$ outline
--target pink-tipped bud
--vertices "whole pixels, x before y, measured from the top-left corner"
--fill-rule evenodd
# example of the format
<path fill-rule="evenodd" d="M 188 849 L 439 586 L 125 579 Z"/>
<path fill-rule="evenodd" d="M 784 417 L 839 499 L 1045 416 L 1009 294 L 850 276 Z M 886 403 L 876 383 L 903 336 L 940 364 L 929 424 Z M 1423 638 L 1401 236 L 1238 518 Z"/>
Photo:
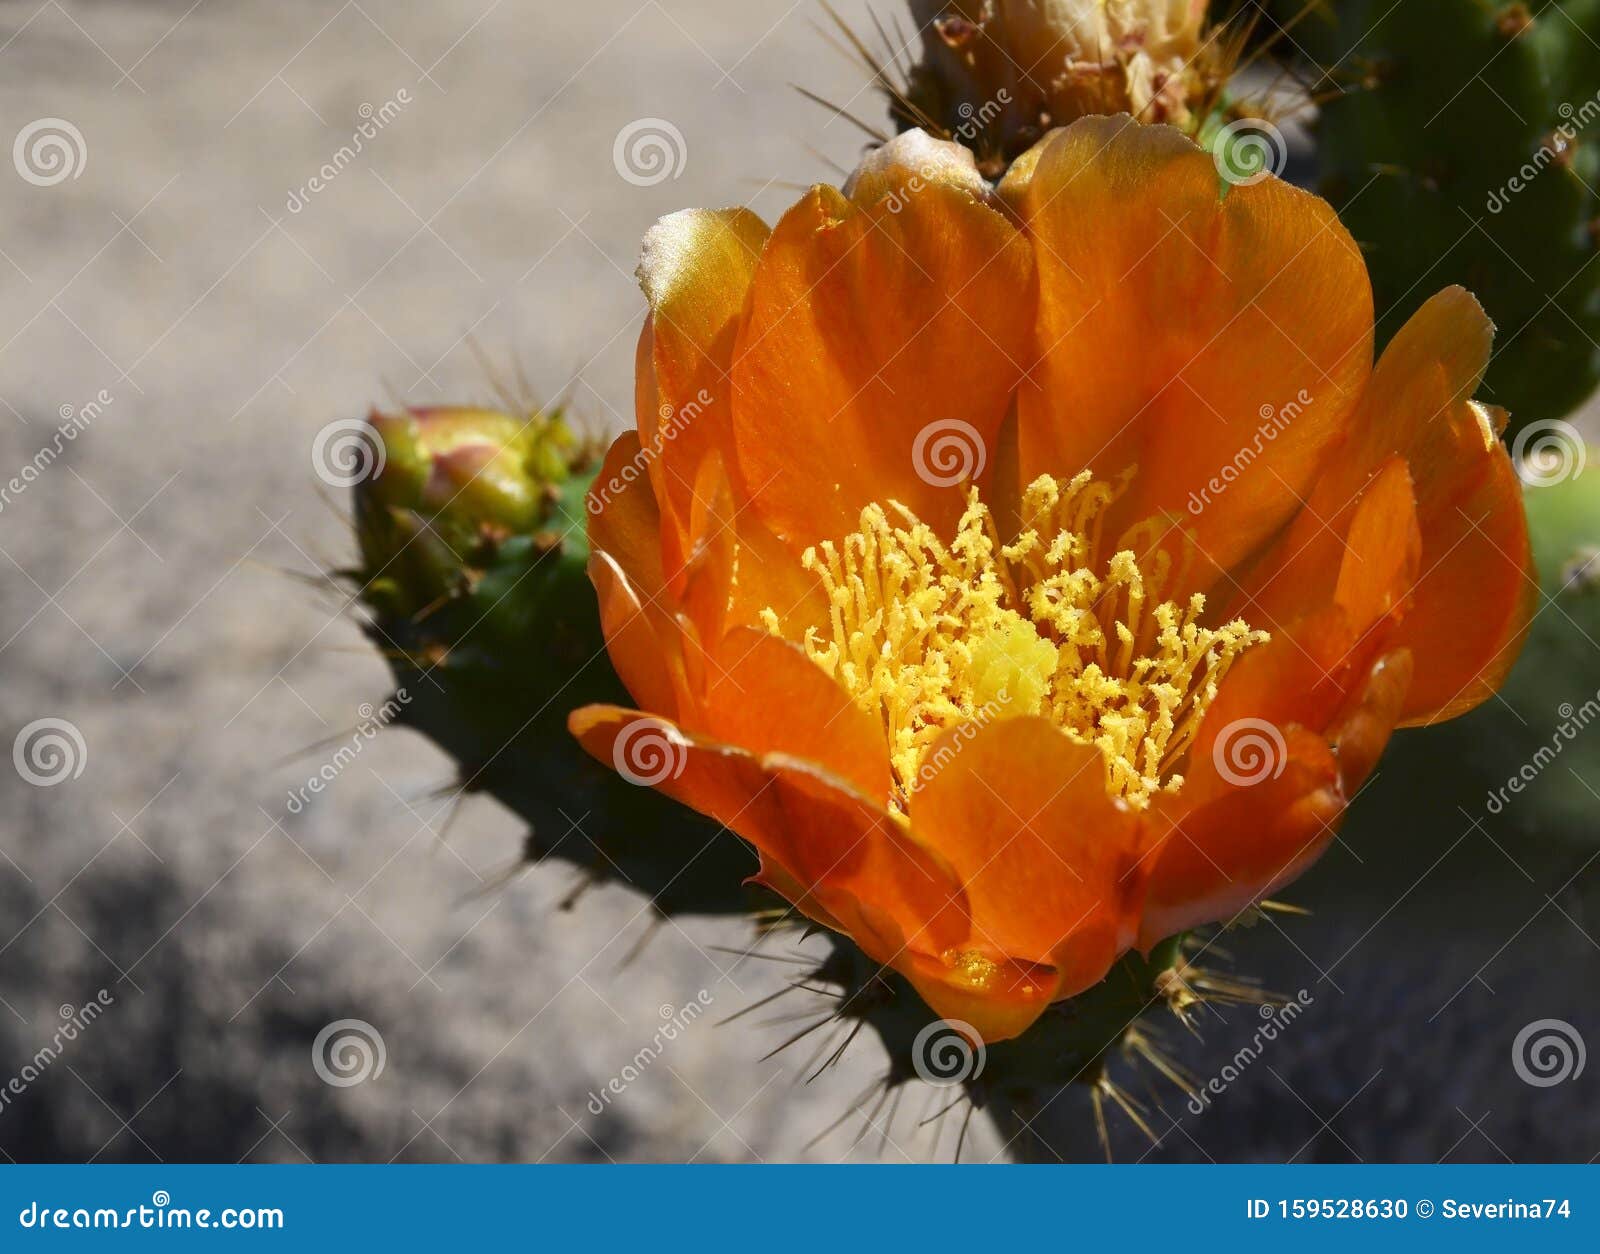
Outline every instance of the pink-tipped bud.
<path fill-rule="evenodd" d="M 412 611 L 451 590 L 506 538 L 538 532 L 551 516 L 555 491 L 585 454 L 582 445 L 558 412 L 519 416 L 501 411 L 466 407 L 437 406 L 371 413 L 367 422 L 375 445 L 374 472 L 356 485 L 356 514 L 369 596 Z"/>

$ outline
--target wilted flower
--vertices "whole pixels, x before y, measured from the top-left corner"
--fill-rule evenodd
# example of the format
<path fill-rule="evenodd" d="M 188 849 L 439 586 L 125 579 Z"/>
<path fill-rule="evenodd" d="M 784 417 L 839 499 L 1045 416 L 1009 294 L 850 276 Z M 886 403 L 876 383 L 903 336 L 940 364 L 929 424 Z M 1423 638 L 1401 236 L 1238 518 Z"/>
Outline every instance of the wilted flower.
<path fill-rule="evenodd" d="M 1295 877 L 1317 857 L 1396 726 L 1449 718 L 1487 698 L 1515 660 L 1535 592 L 1518 483 L 1496 433 L 1505 415 L 1473 401 L 1493 330 L 1471 295 L 1451 288 L 1429 301 L 1373 366 L 1373 304 L 1361 254 L 1324 201 L 1272 178 L 1220 192 L 1213 160 L 1175 129 L 1100 116 L 1052 133 L 991 191 L 964 150 L 911 131 L 871 156 L 844 191 L 815 187 L 770 231 L 748 211 L 690 211 L 665 219 L 647 236 L 640 274 L 651 308 L 638 356 L 638 430 L 617 440 L 597 481 L 624 486 L 591 504 L 592 571 L 613 663 L 641 708 L 586 707 L 570 723 L 592 755 L 725 823 L 760 851 L 759 879 L 908 978 L 936 1010 L 998 1040 L 1021 1032 L 1049 1003 L 1094 985 L 1123 951 L 1238 912 Z"/>
<path fill-rule="evenodd" d="M 922 33 L 923 57 L 912 71 L 900 112 L 909 121 L 935 123 L 980 152 L 987 172 L 995 173 L 1053 126 L 1065 126 L 1082 115 L 1127 112 L 1139 121 L 1196 126 L 1230 71 L 1237 42 L 1207 37 L 1207 0 L 911 0 L 912 16 Z"/>

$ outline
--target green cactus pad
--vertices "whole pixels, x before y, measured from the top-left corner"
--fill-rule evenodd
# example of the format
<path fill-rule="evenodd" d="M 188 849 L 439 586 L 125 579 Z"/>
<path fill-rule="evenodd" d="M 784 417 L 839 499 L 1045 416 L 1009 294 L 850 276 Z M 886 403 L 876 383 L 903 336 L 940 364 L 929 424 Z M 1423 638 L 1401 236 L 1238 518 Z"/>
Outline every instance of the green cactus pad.
<path fill-rule="evenodd" d="M 1512 427 L 1567 415 L 1600 384 L 1600 107 L 1600 0 L 1534 0 L 1525 4 L 1493 4 L 1478 0 L 1434 0 L 1394 4 L 1387 0 L 1335 0 L 1297 26 L 1275 46 L 1280 54 L 1297 48 L 1315 64 L 1303 73 L 1323 103 L 1316 130 L 1323 177 L 1321 186 L 1366 254 L 1377 303 L 1381 346 L 1433 292 L 1460 283 L 1479 297 L 1499 331 L 1483 397 L 1512 411 Z"/>

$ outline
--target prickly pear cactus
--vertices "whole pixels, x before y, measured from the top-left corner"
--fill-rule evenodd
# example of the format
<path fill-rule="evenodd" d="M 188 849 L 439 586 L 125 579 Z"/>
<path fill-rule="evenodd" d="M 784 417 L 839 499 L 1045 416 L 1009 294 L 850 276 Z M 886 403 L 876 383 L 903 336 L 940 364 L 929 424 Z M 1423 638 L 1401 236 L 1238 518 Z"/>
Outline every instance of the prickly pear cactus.
<path fill-rule="evenodd" d="M 1456 282 L 1474 292 L 1500 328 L 1484 394 L 1513 410 L 1511 435 L 1523 424 L 1565 416 L 1600 384 L 1600 42 L 1600 0 L 1536 0 L 1507 4 L 1460 0 L 1392 4 L 1390 0 L 1332 0 L 1301 22 L 1279 49 L 1300 47 L 1315 63 L 1301 72 L 1323 106 L 1316 130 L 1325 194 L 1362 247 L 1375 285 L 1381 343 L 1398 329 L 1428 294 Z"/>

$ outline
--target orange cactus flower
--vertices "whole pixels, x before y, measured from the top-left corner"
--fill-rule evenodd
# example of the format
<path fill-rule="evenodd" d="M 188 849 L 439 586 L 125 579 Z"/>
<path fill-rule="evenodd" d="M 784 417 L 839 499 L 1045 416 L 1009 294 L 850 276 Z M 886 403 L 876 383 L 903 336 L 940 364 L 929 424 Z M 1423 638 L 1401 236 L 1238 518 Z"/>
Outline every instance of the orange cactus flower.
<path fill-rule="evenodd" d="M 1373 299 L 1360 253 L 1326 202 L 1271 177 L 1221 193 L 1214 161 L 1177 130 L 1092 117 L 1051 133 L 991 189 L 963 149 L 911 131 L 869 157 L 843 189 L 815 187 L 770 230 L 748 211 L 689 211 L 663 220 L 647 236 L 640 275 L 651 308 L 638 351 L 637 431 L 617 439 L 590 495 L 592 563 L 611 659 L 640 708 L 585 707 L 569 726 L 593 756 L 715 818 L 759 851 L 758 879 L 910 980 L 934 1010 L 996 1041 L 1021 1033 L 1050 1003 L 1096 984 L 1124 951 L 1243 910 L 1314 862 L 1395 729 L 1458 715 L 1491 695 L 1516 658 L 1536 593 L 1519 485 L 1497 436 L 1505 414 L 1473 400 L 1493 330 L 1471 295 L 1451 288 L 1428 302 L 1373 365 Z"/>

